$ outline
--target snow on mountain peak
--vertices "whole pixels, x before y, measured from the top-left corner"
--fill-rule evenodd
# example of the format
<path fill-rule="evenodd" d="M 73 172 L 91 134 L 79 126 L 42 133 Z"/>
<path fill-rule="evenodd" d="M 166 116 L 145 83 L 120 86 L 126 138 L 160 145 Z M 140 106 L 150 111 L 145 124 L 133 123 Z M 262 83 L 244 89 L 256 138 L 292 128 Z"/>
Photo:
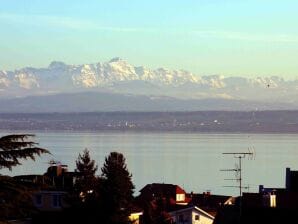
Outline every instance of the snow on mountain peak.
<path fill-rule="evenodd" d="M 93 90 L 104 90 L 135 94 L 147 94 L 151 95 L 162 94 L 165 92 L 169 95 L 177 97 L 201 97 L 201 98 L 214 96 L 214 97 L 242 99 L 247 98 L 251 99 L 256 98 L 261 95 L 268 98 L 272 97 L 272 90 L 277 91 L 282 91 L 297 96 L 298 81 L 286 81 L 278 76 L 250 78 L 238 77 L 225 77 L 220 75 L 202 76 L 198 76 L 190 72 L 183 70 L 171 70 L 163 68 L 153 69 L 147 68 L 143 66 L 134 66 L 118 57 L 116 57 L 107 62 L 77 65 L 68 65 L 62 62 L 56 61 L 51 62 L 47 68 L 29 68 L 29 67 L 14 71 L 0 71 L 0 84 L 1 94 L 5 91 L 13 93 L 19 90 L 34 94 L 34 90 L 48 92 L 79 91 L 90 88 Z"/>
<path fill-rule="evenodd" d="M 19 83 L 19 86 L 25 89 L 39 88 L 39 84 L 36 77 L 32 74 L 22 73 L 17 73 L 14 78 L 17 83 Z"/>
<path fill-rule="evenodd" d="M 10 81 L 9 79 L 6 71 L 0 71 L 0 89 L 2 88 L 6 88 L 10 85 Z"/>
<path fill-rule="evenodd" d="M 107 62 L 104 66 L 107 73 L 110 73 L 111 76 L 115 78 L 115 81 L 119 81 L 134 80 L 138 79 L 138 76 L 135 71 L 135 68 L 131 65 L 125 61 L 118 58 L 116 58 L 111 60 L 110 60 L 108 64 Z"/>
<path fill-rule="evenodd" d="M 41 86 L 48 86 L 48 84 L 57 82 L 61 79 L 66 84 L 68 79 L 72 81 L 71 85 L 75 87 L 81 87 L 86 88 L 103 86 L 108 84 L 112 84 L 116 82 L 138 81 L 144 81 L 159 86 L 170 86 L 177 87 L 189 83 L 204 85 L 206 85 L 212 88 L 221 88 L 225 86 L 221 77 L 214 76 L 207 78 L 197 76 L 185 70 L 174 70 L 174 71 L 163 68 L 159 68 L 155 70 L 152 70 L 142 66 L 135 67 L 119 57 L 116 57 L 105 63 L 75 65 L 71 66 L 59 61 L 52 61 L 47 69 L 26 68 L 14 72 L 12 78 L 20 87 L 29 89 L 32 88 L 37 88 Z"/>
<path fill-rule="evenodd" d="M 224 88 L 226 85 L 224 81 L 224 76 L 220 75 L 211 75 L 209 76 L 203 76 L 203 78 L 206 82 L 207 80 L 207 85 L 208 85 L 212 88 Z"/>

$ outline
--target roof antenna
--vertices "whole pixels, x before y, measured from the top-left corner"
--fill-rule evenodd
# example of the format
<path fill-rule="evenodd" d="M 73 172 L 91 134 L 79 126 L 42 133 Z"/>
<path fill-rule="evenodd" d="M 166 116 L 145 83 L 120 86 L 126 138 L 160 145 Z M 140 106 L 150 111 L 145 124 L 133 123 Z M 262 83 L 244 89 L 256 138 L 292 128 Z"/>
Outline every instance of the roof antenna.
<path fill-rule="evenodd" d="M 238 183 L 239 181 L 239 186 L 223 186 L 226 187 L 234 187 L 239 188 L 239 192 L 240 198 L 242 195 L 242 189 L 248 189 L 248 187 L 246 187 L 242 186 L 242 159 L 243 159 L 247 156 L 249 156 L 250 159 L 253 159 L 254 153 L 249 149 L 248 148 L 248 152 L 233 152 L 221 153 L 224 155 L 233 155 L 235 159 L 238 159 L 238 163 L 236 165 L 235 163 L 235 168 L 231 169 L 223 169 L 219 171 L 226 171 L 231 172 L 229 171 L 235 172 L 236 178 L 234 179 L 224 179 L 227 180 L 236 180 Z"/>

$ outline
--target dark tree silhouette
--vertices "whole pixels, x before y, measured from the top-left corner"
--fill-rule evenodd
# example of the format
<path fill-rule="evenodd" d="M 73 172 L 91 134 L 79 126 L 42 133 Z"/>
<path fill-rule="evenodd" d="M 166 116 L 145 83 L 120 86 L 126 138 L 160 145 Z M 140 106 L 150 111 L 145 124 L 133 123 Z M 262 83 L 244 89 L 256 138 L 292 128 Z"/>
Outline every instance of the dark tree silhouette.
<path fill-rule="evenodd" d="M 32 202 L 32 193 L 34 190 L 32 187 L 26 186 L 21 182 L 16 181 L 14 178 L 0 175 L 0 220 L 20 218 L 28 217 L 34 212 L 34 208 Z M 21 165 L 20 159 L 25 159 L 29 158 L 35 161 L 35 155 L 39 155 L 43 153 L 49 153 L 49 151 L 42 148 L 36 147 L 37 143 L 27 140 L 29 137 L 33 137 L 35 135 L 21 134 L 23 135 L 18 134 L 16 135 L 10 135 L 4 136 L 0 138 L 0 168 L 7 168 L 11 170 L 15 165 Z"/>
<path fill-rule="evenodd" d="M 4 136 L 0 138 L 0 169 L 3 168 L 8 168 L 10 171 L 14 166 L 19 165 L 21 165 L 20 160 L 21 159 L 25 159 L 29 158 L 33 160 L 35 160 L 35 155 L 39 155 L 43 153 L 49 153 L 49 151 L 45 149 L 37 147 L 37 143 L 32 141 L 30 141 L 26 140 L 30 137 L 34 137 L 34 135 L 24 134 L 18 134 L 14 135 L 10 135 Z"/>
<path fill-rule="evenodd" d="M 7 176 L 0 176 L 0 223 L 2 223 L 1 221 L 9 219 L 18 219 L 26 217 L 30 217 L 35 211 L 32 201 L 32 193 L 35 189 L 31 188 L 33 187 L 23 185 L 22 183 L 15 180 L 11 177 Z"/>
<path fill-rule="evenodd" d="M 144 199 L 141 203 L 144 210 L 143 219 L 143 223 L 146 224 L 170 224 L 171 220 L 170 216 L 167 211 L 167 204 L 168 204 L 166 200 L 162 195 L 158 195 L 157 197 L 149 199 L 149 198 Z"/>
<path fill-rule="evenodd" d="M 115 224 L 124 224 L 129 223 L 128 216 L 130 215 L 133 198 L 133 194 L 134 186 L 131 179 L 132 176 L 129 172 L 126 165 L 124 156 L 120 153 L 116 152 L 111 152 L 109 156 L 105 158 L 105 162 L 102 168 L 102 191 L 104 210 L 104 223 Z"/>
<path fill-rule="evenodd" d="M 76 161 L 76 172 L 80 172 L 85 179 L 92 178 L 96 177 L 95 176 L 96 170 L 97 172 L 98 167 L 99 166 L 95 165 L 95 161 L 93 160 L 91 160 L 89 151 L 90 150 L 86 149 L 83 151 L 83 155 L 79 154 L 78 158 Z"/>
<path fill-rule="evenodd" d="M 79 155 L 76 161 L 76 167 L 75 171 L 77 176 L 76 179 L 75 186 L 72 192 L 69 192 L 67 200 L 70 206 L 69 208 L 65 210 L 63 215 L 63 219 L 60 218 L 61 223 L 69 222 L 91 224 L 100 222 L 101 210 L 99 198 L 100 190 L 100 179 L 95 175 L 98 168 L 93 159 L 91 159 L 90 154 L 88 149 L 85 149 L 82 154 Z M 56 224 L 57 220 L 54 221 Z"/>
<path fill-rule="evenodd" d="M 95 191 L 98 189 L 95 189 L 97 184 L 98 180 L 95 175 L 96 172 L 99 166 L 95 165 L 95 161 L 90 158 L 89 149 L 84 149 L 82 156 L 80 153 L 77 160 L 76 161 L 76 170 L 74 171 L 78 172 L 79 176 L 76 181 L 76 187 L 77 191 L 81 194 L 81 198 L 84 202 L 86 200 L 88 196 L 95 197 Z"/>

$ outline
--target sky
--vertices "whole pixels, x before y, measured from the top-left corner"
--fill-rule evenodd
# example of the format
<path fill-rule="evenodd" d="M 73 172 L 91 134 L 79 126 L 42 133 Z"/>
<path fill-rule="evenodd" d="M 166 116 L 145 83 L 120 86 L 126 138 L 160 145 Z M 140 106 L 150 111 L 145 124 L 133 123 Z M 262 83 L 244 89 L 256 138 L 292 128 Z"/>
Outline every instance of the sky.
<path fill-rule="evenodd" d="M 298 15 L 297 11 L 298 1 L 294 0 L 161 0 L 142 1 L 138 0 L 113 0 L 109 1 L 93 0 L 86 1 L 76 0 L 0 0 L 0 70 L 15 70 L 26 66 L 39 67 L 46 67 L 52 61 L 62 61 L 68 64 L 77 64 L 101 62 L 109 61 L 112 57 L 119 57 L 136 66 L 141 65 L 152 69 L 163 67 L 170 69 L 184 69 L 199 75 L 245 76 L 250 77 L 278 75 L 286 79 L 298 79 Z"/>

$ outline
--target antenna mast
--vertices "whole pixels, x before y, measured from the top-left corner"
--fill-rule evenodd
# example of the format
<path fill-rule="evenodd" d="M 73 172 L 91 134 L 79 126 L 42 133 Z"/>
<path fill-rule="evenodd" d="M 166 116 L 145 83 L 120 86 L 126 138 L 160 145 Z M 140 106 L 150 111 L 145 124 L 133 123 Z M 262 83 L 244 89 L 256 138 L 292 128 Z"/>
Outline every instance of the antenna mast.
<path fill-rule="evenodd" d="M 225 179 L 228 180 L 235 180 L 239 182 L 239 186 L 224 186 L 227 187 L 235 187 L 239 188 L 239 195 L 242 196 L 242 189 L 248 189 L 248 187 L 243 187 L 242 184 L 242 159 L 246 157 L 247 156 L 251 156 L 251 158 L 254 154 L 255 153 L 248 151 L 250 152 L 237 152 L 229 153 L 231 152 L 225 153 L 221 153 L 224 155 L 233 155 L 234 157 L 234 158 L 238 159 L 238 165 L 236 165 L 236 168 L 232 169 L 223 169 L 219 171 L 226 171 L 230 172 L 231 171 L 236 172 L 236 175 L 239 174 L 239 177 L 235 176 L 237 177 L 234 179 Z"/>

